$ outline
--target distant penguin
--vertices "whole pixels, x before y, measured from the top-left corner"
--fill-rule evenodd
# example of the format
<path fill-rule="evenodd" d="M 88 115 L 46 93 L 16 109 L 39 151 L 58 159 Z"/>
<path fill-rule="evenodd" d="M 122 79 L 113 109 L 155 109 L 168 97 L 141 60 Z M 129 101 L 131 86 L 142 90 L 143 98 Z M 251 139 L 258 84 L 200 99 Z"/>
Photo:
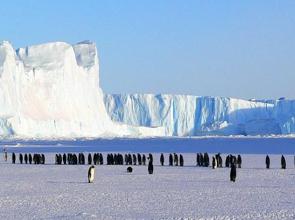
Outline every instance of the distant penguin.
<path fill-rule="evenodd" d="M 23 155 L 21 154 L 19 154 L 19 159 L 21 165 L 23 162 Z"/>
<path fill-rule="evenodd" d="M 28 157 L 29 163 L 30 164 L 32 164 L 32 155 L 30 153 Z"/>
<path fill-rule="evenodd" d="M 12 153 L 12 163 L 15 164 L 16 157 L 15 153 Z"/>
<path fill-rule="evenodd" d="M 183 166 L 184 164 L 184 160 L 182 154 L 180 154 L 179 158 L 180 166 Z"/>
<path fill-rule="evenodd" d="M 281 167 L 282 169 L 286 169 L 286 161 L 284 156 L 282 154 L 281 159 Z"/>
<path fill-rule="evenodd" d="M 90 153 L 88 155 L 88 164 L 91 165 L 92 163 L 92 157 Z"/>
<path fill-rule="evenodd" d="M 234 164 L 231 165 L 230 176 L 230 181 L 235 182 L 236 178 L 236 165 Z"/>
<path fill-rule="evenodd" d="M 164 157 L 163 152 L 160 157 L 160 160 L 161 166 L 164 166 Z"/>
<path fill-rule="evenodd" d="M 88 181 L 89 183 L 93 183 L 94 182 L 95 168 L 93 165 L 89 167 L 88 174 Z"/>
<path fill-rule="evenodd" d="M 146 163 L 146 157 L 144 153 L 142 156 L 142 163 L 145 167 Z"/>
<path fill-rule="evenodd" d="M 265 162 L 266 164 L 266 168 L 269 169 L 270 167 L 270 159 L 268 155 L 267 154 Z"/>
<path fill-rule="evenodd" d="M 241 168 L 242 160 L 241 156 L 239 155 L 238 154 L 237 160 L 238 168 Z"/>
<path fill-rule="evenodd" d="M 29 163 L 28 162 L 28 155 L 26 153 L 24 157 L 25 164 Z"/>
<path fill-rule="evenodd" d="M 153 165 L 152 161 L 149 161 L 148 168 L 148 172 L 149 174 L 153 174 L 153 168 L 154 170 Z"/>
<path fill-rule="evenodd" d="M 212 169 L 216 169 L 217 167 L 217 162 L 215 157 L 212 157 Z"/>
<path fill-rule="evenodd" d="M 173 166 L 173 158 L 172 154 L 169 154 L 169 166 Z"/>
<path fill-rule="evenodd" d="M 127 167 L 127 173 L 132 173 L 133 170 L 132 167 L 128 166 L 130 167 Z"/>

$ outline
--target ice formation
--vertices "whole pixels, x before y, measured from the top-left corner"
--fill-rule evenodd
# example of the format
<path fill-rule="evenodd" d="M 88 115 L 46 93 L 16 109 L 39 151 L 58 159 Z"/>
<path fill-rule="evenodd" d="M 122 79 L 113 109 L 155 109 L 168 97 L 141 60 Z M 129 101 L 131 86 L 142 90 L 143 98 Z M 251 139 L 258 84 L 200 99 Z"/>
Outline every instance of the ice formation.
<path fill-rule="evenodd" d="M 155 95 L 151 94 L 115 95 L 106 94 L 104 97 L 106 108 L 112 120 L 125 123 L 131 125 L 155 127 L 162 126 L 165 128 L 165 134 L 168 136 L 189 136 L 212 135 L 283 135 L 295 133 L 295 100 L 281 100 L 263 101 L 247 100 L 219 97 L 205 97 L 178 95 Z"/>
<path fill-rule="evenodd" d="M 143 136 L 188 136 L 211 135 L 270 135 L 295 134 L 295 101 L 281 100 L 259 101 L 217 97 L 204 97 L 177 95 L 154 95 L 150 94 L 120 95 L 104 95 L 99 85 L 99 64 L 97 50 L 94 43 L 86 41 L 73 45 L 62 42 L 55 42 L 21 48 L 15 51 L 9 42 L 5 41 L 0 44 L 0 137 L 35 138 L 47 139 L 54 138 L 91 138 L 111 136 L 130 136 L 134 137 Z"/>
<path fill-rule="evenodd" d="M 129 135 L 133 136 L 142 135 L 154 136 L 163 135 L 162 128 L 153 129 L 122 125 L 112 122 L 107 114 L 103 100 L 103 93 L 99 86 L 99 67 L 97 51 L 95 44 L 87 41 L 72 45 L 62 42 L 48 43 L 19 49 L 15 51 L 9 42 L 5 41 L 0 44 L 0 134 L 2 137 L 13 136 L 23 138 L 64 138 L 81 137 L 120 136 Z"/>

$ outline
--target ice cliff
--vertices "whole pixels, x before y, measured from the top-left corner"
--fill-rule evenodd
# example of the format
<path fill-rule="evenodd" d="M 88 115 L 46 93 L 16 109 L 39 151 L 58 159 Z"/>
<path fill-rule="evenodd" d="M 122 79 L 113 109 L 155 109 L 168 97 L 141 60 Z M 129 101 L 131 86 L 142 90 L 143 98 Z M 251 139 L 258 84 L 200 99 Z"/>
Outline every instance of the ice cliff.
<path fill-rule="evenodd" d="M 239 99 L 218 97 L 206 97 L 175 95 L 159 95 L 145 94 L 123 95 L 114 95 L 106 94 L 104 97 L 106 108 L 112 120 L 125 123 L 131 125 L 155 127 L 162 126 L 165 128 L 165 134 L 169 136 L 189 136 L 212 135 L 283 135 L 295 133 L 295 101 L 289 100 L 253 101 Z"/>
<path fill-rule="evenodd" d="M 99 85 L 99 60 L 95 44 L 87 41 L 72 45 L 62 42 L 55 42 L 21 48 L 14 50 L 9 42 L 5 41 L 0 44 L 0 137 L 33 138 L 92 138 L 110 136 L 130 136 L 134 137 L 145 136 L 187 136 L 210 135 L 262 135 L 295 134 L 295 101 L 281 100 L 253 101 L 228 98 L 173 95 L 153 95 L 149 94 L 135 95 L 104 95 Z"/>
<path fill-rule="evenodd" d="M 62 42 L 49 43 L 17 49 L 16 52 L 9 42 L 5 41 L 0 44 L 0 137 L 14 136 L 22 138 L 61 138 L 84 137 L 115 136 L 120 136 L 163 135 L 163 129 L 159 128 L 153 129 L 122 125 L 112 122 L 107 114 L 103 100 L 103 93 L 99 86 L 99 69 L 98 56 L 95 44 L 87 41 L 72 45 Z"/>

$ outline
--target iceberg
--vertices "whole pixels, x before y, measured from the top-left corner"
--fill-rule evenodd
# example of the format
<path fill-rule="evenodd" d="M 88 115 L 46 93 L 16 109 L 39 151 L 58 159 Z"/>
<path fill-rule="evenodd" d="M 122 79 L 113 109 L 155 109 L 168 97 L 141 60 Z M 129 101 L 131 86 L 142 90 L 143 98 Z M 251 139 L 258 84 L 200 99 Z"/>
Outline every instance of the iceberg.
<path fill-rule="evenodd" d="M 103 136 L 142 136 L 140 135 L 153 136 L 164 135 L 162 128 L 144 128 L 119 124 L 112 121 L 106 111 L 103 99 L 103 93 L 99 85 L 99 65 L 97 49 L 94 43 L 86 41 L 73 45 L 62 42 L 47 43 L 24 48 L 20 48 L 15 51 L 9 42 L 5 41 L 0 44 L 0 133 L 1 137 L 13 136 L 23 138 L 60 138 L 87 137 L 91 138 Z"/>
<path fill-rule="evenodd" d="M 282 98 L 278 100 L 246 100 L 222 97 L 208 97 L 183 95 L 149 94 L 104 94 L 99 84 L 99 62 L 97 49 L 94 43 L 85 41 L 73 45 L 63 42 L 54 42 L 20 48 L 15 50 L 8 41 L 3 41 L 0 45 L 0 137 L 27 138 L 25 139 L 80 138 L 116 137 L 187 136 L 220 135 L 282 135 L 295 134 L 295 101 Z"/>
<path fill-rule="evenodd" d="M 132 125 L 140 126 L 159 127 L 161 126 L 165 128 L 165 135 L 170 136 L 196 136 L 219 135 L 225 136 L 234 135 L 286 135 L 295 133 L 295 100 L 273 100 L 263 101 L 249 100 L 221 97 L 208 97 L 177 95 L 169 95 L 161 94 L 157 95 L 149 94 L 105 94 L 104 97 L 106 108 L 112 120 Z"/>

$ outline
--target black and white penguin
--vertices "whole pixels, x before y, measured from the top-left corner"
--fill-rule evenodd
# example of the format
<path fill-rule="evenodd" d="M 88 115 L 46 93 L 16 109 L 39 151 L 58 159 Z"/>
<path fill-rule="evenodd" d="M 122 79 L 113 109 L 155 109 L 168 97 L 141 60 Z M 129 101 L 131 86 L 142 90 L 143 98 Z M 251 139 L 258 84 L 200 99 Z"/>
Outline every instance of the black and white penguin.
<path fill-rule="evenodd" d="M 281 167 L 282 169 L 286 169 L 286 161 L 284 156 L 282 154 L 281 159 Z"/>
<path fill-rule="evenodd" d="M 21 165 L 23 162 L 23 155 L 21 154 L 19 154 L 19 159 Z"/>
<path fill-rule="evenodd" d="M 128 166 L 130 167 L 127 167 L 127 173 L 132 173 L 133 170 L 132 167 Z"/>
<path fill-rule="evenodd" d="M 217 161 L 215 157 L 212 157 L 212 169 L 216 169 L 217 167 Z"/>
<path fill-rule="evenodd" d="M 236 178 L 236 166 L 234 163 L 231 165 L 230 176 L 230 181 L 235 182 Z"/>
<path fill-rule="evenodd" d="M 25 164 L 29 163 L 28 162 L 28 155 L 26 153 L 24 157 Z"/>
<path fill-rule="evenodd" d="M 89 165 L 92 164 L 92 157 L 90 153 L 88 155 L 88 163 Z"/>
<path fill-rule="evenodd" d="M 32 155 L 30 153 L 28 157 L 29 163 L 30 164 L 32 164 Z"/>
<path fill-rule="evenodd" d="M 146 163 L 146 157 L 144 153 L 142 156 L 142 163 L 145 167 Z"/>
<path fill-rule="evenodd" d="M 184 164 L 184 160 L 182 154 L 180 154 L 179 158 L 180 166 L 183 166 Z"/>
<path fill-rule="evenodd" d="M 163 153 L 161 153 L 160 160 L 161 166 L 164 166 L 164 157 Z"/>
<path fill-rule="evenodd" d="M 89 183 L 93 183 L 94 181 L 95 172 L 95 168 L 93 165 L 89 167 L 88 174 L 88 181 Z"/>
<path fill-rule="evenodd" d="M 238 154 L 237 161 L 238 168 L 241 168 L 242 160 L 241 156 L 239 155 Z"/>
<path fill-rule="evenodd" d="M 16 156 L 14 152 L 12 154 L 12 163 L 15 164 Z"/>
<path fill-rule="evenodd" d="M 169 166 L 173 166 L 173 158 L 172 154 L 169 154 Z"/>
<path fill-rule="evenodd" d="M 266 164 L 266 168 L 269 169 L 270 167 L 270 159 L 268 155 L 267 154 L 265 162 Z"/>
<path fill-rule="evenodd" d="M 153 164 L 151 160 L 150 159 L 148 166 L 148 172 L 149 174 L 153 174 L 153 168 L 154 170 L 153 165 Z"/>

